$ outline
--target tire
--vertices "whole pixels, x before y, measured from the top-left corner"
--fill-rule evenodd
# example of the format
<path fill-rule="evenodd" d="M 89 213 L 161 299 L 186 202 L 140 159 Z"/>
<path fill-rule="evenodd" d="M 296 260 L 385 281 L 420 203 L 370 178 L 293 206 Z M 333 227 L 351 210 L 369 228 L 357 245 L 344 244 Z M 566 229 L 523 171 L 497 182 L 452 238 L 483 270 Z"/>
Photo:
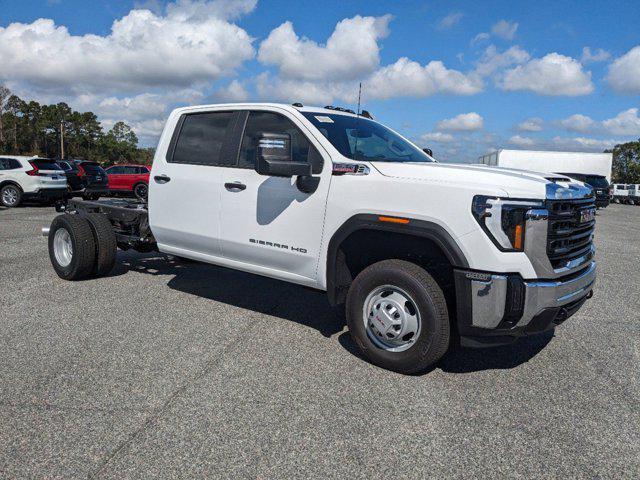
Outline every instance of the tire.
<path fill-rule="evenodd" d="M 448 350 L 450 338 L 450 321 L 445 297 L 441 289 L 433 278 L 427 271 L 415 264 L 402 260 L 385 260 L 367 267 L 354 280 L 347 295 L 346 310 L 347 323 L 351 336 L 366 358 L 374 364 L 383 368 L 405 374 L 414 374 L 423 372 L 435 364 Z M 410 318 L 418 318 L 419 330 L 413 335 L 404 335 L 395 339 L 399 343 L 388 344 L 387 339 L 372 327 L 372 319 L 379 319 L 381 315 L 375 315 L 376 310 L 383 314 L 388 305 L 403 297 L 410 299 L 403 305 L 404 312 L 397 311 L 405 323 L 400 327 L 399 334 L 403 333 L 410 322 Z M 365 308 L 369 315 L 365 326 Z M 370 297 L 378 291 L 383 292 L 376 296 Z M 394 291 L 390 296 L 387 291 Z"/>
<path fill-rule="evenodd" d="M 22 200 L 22 190 L 16 185 L 12 184 L 8 184 L 0 189 L 0 203 L 4 206 L 8 208 L 13 208 L 19 206 Z"/>
<path fill-rule="evenodd" d="M 137 183 L 133 188 L 133 190 L 134 196 L 140 200 L 144 200 L 146 201 L 148 197 L 148 185 L 145 183 Z"/>
<path fill-rule="evenodd" d="M 88 220 L 77 215 L 63 214 L 54 218 L 51 225 L 48 238 L 49 256 L 54 269 L 60 278 L 67 280 L 79 280 L 89 277 L 94 270 L 96 259 L 96 247 L 93 233 Z M 65 245 L 71 245 L 71 250 L 65 251 Z"/>
<path fill-rule="evenodd" d="M 111 224 L 105 215 L 97 213 L 86 214 L 86 218 L 92 231 L 96 248 L 96 259 L 92 275 L 98 277 L 106 275 L 110 273 L 114 266 L 116 261 L 117 247 L 117 240 Z"/>

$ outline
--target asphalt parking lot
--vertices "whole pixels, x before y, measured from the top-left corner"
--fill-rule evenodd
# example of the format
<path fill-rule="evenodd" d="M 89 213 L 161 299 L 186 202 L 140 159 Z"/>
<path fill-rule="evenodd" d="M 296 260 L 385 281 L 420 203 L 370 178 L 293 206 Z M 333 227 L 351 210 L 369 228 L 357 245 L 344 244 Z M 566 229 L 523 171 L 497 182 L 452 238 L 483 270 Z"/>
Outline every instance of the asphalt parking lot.
<path fill-rule="evenodd" d="M 448 355 L 434 371 L 422 376 L 402 376 L 372 366 L 358 357 L 342 322 L 327 303 L 323 294 L 272 280 L 202 264 L 179 264 L 160 255 L 119 252 L 119 262 L 111 277 L 73 283 L 60 281 L 50 266 L 45 239 L 38 233 L 55 215 L 53 209 L 39 206 L 0 211 L 0 478 L 331 478 L 520 477 L 639 478 L 640 474 L 640 207 L 613 205 L 598 214 L 597 236 L 599 275 L 595 296 L 581 311 L 553 333 L 527 339 L 511 346 L 484 350 L 460 350 Z"/>

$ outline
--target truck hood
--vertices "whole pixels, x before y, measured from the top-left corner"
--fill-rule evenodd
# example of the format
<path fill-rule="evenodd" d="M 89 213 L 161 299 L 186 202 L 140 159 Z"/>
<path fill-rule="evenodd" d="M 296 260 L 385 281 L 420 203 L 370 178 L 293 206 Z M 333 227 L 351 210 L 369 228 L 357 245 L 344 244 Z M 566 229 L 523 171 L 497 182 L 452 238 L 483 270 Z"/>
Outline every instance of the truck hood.
<path fill-rule="evenodd" d="M 568 190 L 575 191 L 569 196 L 588 196 L 590 189 L 582 183 L 565 176 L 556 174 L 551 174 L 499 167 L 490 167 L 482 165 L 431 163 L 412 163 L 372 162 L 373 166 L 384 176 L 434 183 L 457 185 L 476 185 L 480 188 L 485 189 L 502 190 L 507 196 L 517 198 L 546 198 L 549 194 L 549 185 L 557 184 L 559 188 L 553 190 Z"/>

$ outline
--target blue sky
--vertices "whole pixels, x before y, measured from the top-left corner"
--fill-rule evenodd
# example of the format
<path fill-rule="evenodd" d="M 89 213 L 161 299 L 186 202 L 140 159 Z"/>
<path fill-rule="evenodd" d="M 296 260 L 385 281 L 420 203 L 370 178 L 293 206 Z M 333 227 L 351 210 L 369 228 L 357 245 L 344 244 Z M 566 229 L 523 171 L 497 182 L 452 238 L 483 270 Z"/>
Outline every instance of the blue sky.
<path fill-rule="evenodd" d="M 95 110 L 107 126 L 120 119 L 132 125 L 144 143 L 153 146 L 168 110 L 177 105 L 226 101 L 300 101 L 304 103 L 354 106 L 358 82 L 363 81 L 363 104 L 376 118 L 432 149 L 444 161 L 470 161 L 495 147 L 597 151 L 640 136 L 640 8 L 637 1 L 523 2 L 348 1 L 299 2 L 242 0 L 214 1 L 82 1 L 76 0 L 0 1 L 0 80 L 21 96 L 45 102 L 66 101 L 78 110 Z"/>

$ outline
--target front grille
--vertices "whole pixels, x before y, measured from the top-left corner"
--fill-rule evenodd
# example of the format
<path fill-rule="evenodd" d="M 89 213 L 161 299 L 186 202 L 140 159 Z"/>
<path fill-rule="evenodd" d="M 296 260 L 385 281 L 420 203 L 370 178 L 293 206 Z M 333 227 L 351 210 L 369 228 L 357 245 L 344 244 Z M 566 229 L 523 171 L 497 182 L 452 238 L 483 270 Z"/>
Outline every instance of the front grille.
<path fill-rule="evenodd" d="M 581 211 L 588 209 L 595 209 L 595 199 L 591 197 L 586 199 L 570 200 L 547 200 L 547 207 L 549 214 L 549 219 L 547 243 L 547 253 L 551 264 L 554 269 L 565 267 L 568 262 L 583 256 L 591 251 L 595 226 L 595 220 L 581 223 Z"/>

